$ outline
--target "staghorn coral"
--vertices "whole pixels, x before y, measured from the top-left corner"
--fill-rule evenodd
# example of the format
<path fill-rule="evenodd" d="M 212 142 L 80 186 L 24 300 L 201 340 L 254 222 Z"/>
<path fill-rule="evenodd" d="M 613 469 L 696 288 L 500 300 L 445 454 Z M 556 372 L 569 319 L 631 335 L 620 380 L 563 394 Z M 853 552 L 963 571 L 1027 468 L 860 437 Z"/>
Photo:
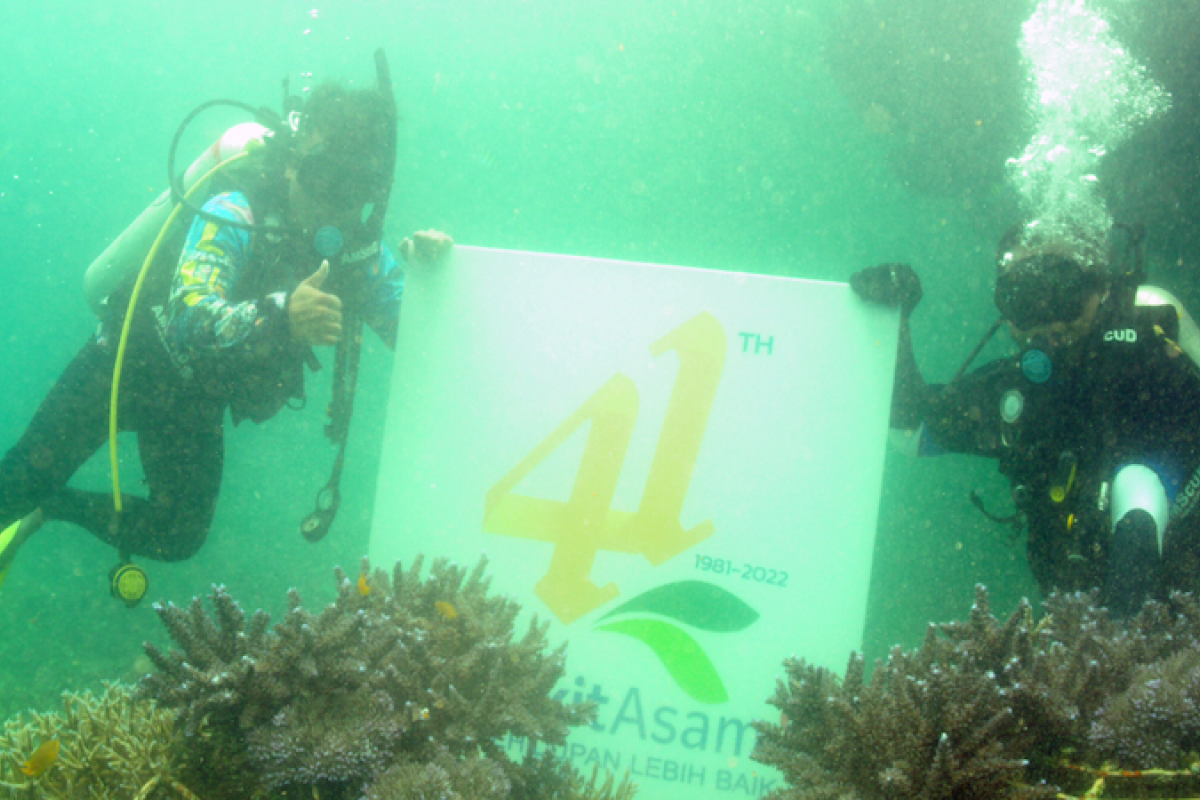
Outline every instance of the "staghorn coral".
<path fill-rule="evenodd" d="M 305 609 L 298 594 L 290 592 L 286 617 L 271 629 L 268 615 L 258 611 L 250 620 L 222 587 L 213 589 L 211 618 L 198 598 L 186 610 L 172 605 L 155 606 L 172 639 L 183 649 L 165 654 L 150 644 L 145 650 L 160 671 L 142 680 L 141 693 L 176 710 L 190 755 L 184 766 L 185 782 L 207 796 L 246 796 L 318 792 L 322 798 L 358 798 L 365 791 L 380 797 L 420 796 L 421 791 L 460 792 L 460 783 L 487 785 L 498 796 L 524 796 L 503 787 L 523 785 L 524 766 L 511 761 L 495 741 L 506 734 L 561 745 L 571 725 L 587 723 L 593 712 L 589 705 L 572 706 L 550 699 L 550 691 L 564 672 L 564 648 L 547 649 L 546 625 L 534 618 L 523 637 L 513 636 L 519 606 L 512 598 L 488 596 L 485 559 L 469 572 L 442 559 L 435 562 L 428 577 L 422 580 L 420 558 L 406 571 L 398 564 L 390 577 L 364 560 L 357 583 L 337 569 L 337 600 L 316 615 Z M 473 788 L 471 796 L 489 797 L 484 789 Z M 568 765 L 554 765 L 570 776 Z"/>
<path fill-rule="evenodd" d="M 363 800 L 423 800 L 434 797 L 455 800 L 631 800 L 637 788 L 627 777 L 617 784 L 613 775 L 601 776 L 598 766 L 594 766 L 590 776 L 586 778 L 578 770 L 547 753 L 535 757 L 531 754 L 508 775 L 487 759 L 456 759 L 441 748 L 432 760 L 425 763 L 399 761 L 367 791 Z"/>
<path fill-rule="evenodd" d="M 511 800 L 632 800 L 638 787 L 626 775 L 618 784 L 612 774 L 606 774 L 602 782 L 598 765 L 594 765 L 589 778 L 568 763 L 559 761 L 548 751 L 535 757 L 532 743 L 528 749 L 524 761 L 513 770 Z"/>
<path fill-rule="evenodd" d="M 176 773 L 181 757 L 181 740 L 174 733 L 174 712 L 154 707 L 152 703 L 135 700 L 129 687 L 109 683 L 100 697 L 88 692 L 63 694 L 63 713 L 33 713 L 28 722 L 19 717 L 6 721 L 0 745 L 0 798 L 45 798 L 49 800 L 130 800 L 154 779 L 166 782 Z M 59 757 L 54 765 L 35 781 L 25 777 L 18 769 L 41 742 L 56 738 L 60 743 Z"/>
<path fill-rule="evenodd" d="M 364 800 L 421 800 L 432 797 L 444 798 L 448 800 L 502 800 L 509 798 L 512 786 L 503 770 L 494 762 L 484 758 L 455 758 L 445 747 L 434 748 L 430 760 L 419 762 L 402 759 L 389 768 L 365 793 Z"/>
<path fill-rule="evenodd" d="M 1181 737 L 1163 731 L 1149 735 L 1138 745 L 1128 735 L 1126 745 L 1117 745 L 1111 736 L 1138 723 L 1120 721 L 1131 707 L 1118 701 L 1125 693 L 1138 691 L 1139 675 L 1149 669 L 1162 671 L 1164 664 L 1179 655 L 1200 648 L 1200 604 L 1193 595 L 1175 592 L 1164 602 L 1147 602 L 1136 616 L 1124 623 L 1110 618 L 1106 610 L 1096 606 L 1097 593 L 1052 596 L 1045 602 L 1046 615 L 1041 625 L 1036 659 L 1028 669 L 1013 671 L 1014 705 L 1041 734 L 1033 757 L 1043 757 L 1068 747 L 1098 763 L 1121 752 L 1163 753 L 1177 746 Z M 1179 694 L 1185 674 L 1175 671 L 1159 696 L 1161 701 Z M 1177 757 L 1161 763 L 1156 759 L 1135 765 L 1143 768 L 1166 766 L 1177 761 Z M 1137 701 L 1148 713 L 1157 713 L 1158 702 Z M 1097 730 L 1097 721 L 1106 716 L 1116 727 Z M 1105 714 L 1105 707 L 1116 703 L 1122 710 Z"/>
<path fill-rule="evenodd" d="M 779 768 L 793 787 L 777 795 L 788 800 L 833 800 L 837 798 L 1012 798 L 1026 766 L 1004 742 L 1020 734 L 1019 726 L 1003 703 L 994 676 L 967 671 L 956 665 L 924 662 L 919 653 L 909 654 L 897 649 L 877 668 L 870 684 L 864 684 L 862 656 L 854 656 L 841 683 L 826 670 L 795 659 L 785 662 L 789 684 L 780 686 L 771 702 L 787 716 L 786 725 L 755 723 L 760 735 L 754 758 Z M 1055 793 L 1031 788 L 1024 797 L 1053 797 Z"/>
<path fill-rule="evenodd" d="M 1200 749 L 1200 650 L 1191 648 L 1143 668 L 1136 673 L 1129 688 L 1100 710 L 1091 726 L 1089 741 L 1101 755 L 1112 759 L 1122 766 L 1133 769 L 1153 766 L 1175 769 L 1187 766 L 1185 754 Z"/>
<path fill-rule="evenodd" d="M 1004 623 L 992 617 L 985 588 L 977 587 L 975 604 L 967 620 L 929 627 L 923 646 L 909 653 L 896 648 L 866 684 L 862 657 L 854 655 L 843 679 L 796 658 L 786 661 L 787 682 L 780 682 L 771 703 L 783 711 L 782 724 L 755 723 L 760 735 L 754 758 L 782 769 L 791 786 L 774 795 L 781 800 L 827 800 L 853 798 L 1053 798 L 1055 790 L 1026 781 L 1062 775 L 1059 764 L 1068 757 L 1078 765 L 1101 764 L 1112 757 L 1131 770 L 1185 766 L 1188 751 L 1200 747 L 1200 603 L 1191 595 L 1175 593 L 1166 602 L 1148 602 L 1134 619 L 1119 623 L 1095 605 L 1096 594 L 1055 595 L 1046 601 L 1044 618 L 1035 625 L 1031 607 L 1023 601 Z M 1104 774 L 1099 766 L 1073 775 Z"/>
<path fill-rule="evenodd" d="M 247 733 L 246 739 L 251 761 L 261 767 L 263 785 L 270 790 L 283 789 L 293 784 L 314 785 L 351 783 L 382 773 L 388 766 L 400 735 L 392 703 L 387 693 L 361 688 L 351 693 L 336 691 L 286 706 L 269 723 L 257 726 Z"/>
<path fill-rule="evenodd" d="M 1030 746 L 1031 730 L 1007 702 L 1010 685 L 1005 673 L 1030 661 L 1034 634 L 1031 609 L 1025 603 L 1002 625 L 991 615 L 985 590 L 980 586 L 968 620 L 929 628 L 923 645 L 912 653 L 895 648 L 884 663 L 877 664 L 870 683 L 865 683 L 863 657 L 854 655 L 841 682 L 826 670 L 793 658 L 785 663 L 788 683 L 780 682 L 771 703 L 781 709 L 787 721 L 783 726 L 757 722 L 760 738 L 754 758 L 781 768 L 792 787 L 781 798 L 962 798 L 1054 797 L 1054 793 L 1042 787 L 1021 787 L 1026 765 L 1021 753 Z"/>

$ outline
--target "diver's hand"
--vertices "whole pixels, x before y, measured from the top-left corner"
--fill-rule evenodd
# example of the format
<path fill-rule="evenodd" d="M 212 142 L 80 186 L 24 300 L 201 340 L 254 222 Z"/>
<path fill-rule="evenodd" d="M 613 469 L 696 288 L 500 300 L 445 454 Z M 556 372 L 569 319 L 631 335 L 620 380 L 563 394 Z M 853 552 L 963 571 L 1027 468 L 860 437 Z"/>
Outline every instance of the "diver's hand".
<path fill-rule="evenodd" d="M 921 300 L 923 293 L 919 278 L 910 265 L 889 263 L 875 266 L 854 273 L 850 278 L 850 286 L 860 298 L 866 301 L 900 308 L 904 319 L 909 316 Z"/>
<path fill-rule="evenodd" d="M 320 288 L 330 272 L 329 263 L 325 259 L 317 271 L 299 284 L 288 299 L 288 317 L 291 334 L 294 340 L 307 345 L 332 345 L 340 340 L 342 332 L 342 322 L 341 301 L 337 296 L 323 292 Z"/>
<path fill-rule="evenodd" d="M 442 261 L 448 254 L 453 244 L 453 239 L 445 233 L 431 229 L 426 231 L 418 231 L 409 238 L 404 239 L 399 246 L 399 251 L 405 262 L 415 265 L 431 265 Z"/>

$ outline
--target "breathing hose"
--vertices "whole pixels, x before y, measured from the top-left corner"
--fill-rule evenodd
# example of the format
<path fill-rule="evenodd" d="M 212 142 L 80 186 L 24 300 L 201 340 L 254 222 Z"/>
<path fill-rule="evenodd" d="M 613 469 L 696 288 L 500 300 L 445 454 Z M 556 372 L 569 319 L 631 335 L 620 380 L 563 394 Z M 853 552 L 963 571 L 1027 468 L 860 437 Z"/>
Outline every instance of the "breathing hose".
<path fill-rule="evenodd" d="M 119 514 L 123 511 L 119 469 L 118 444 L 118 407 L 120 383 L 128 340 L 136 307 L 144 281 L 157 256 L 162 244 L 184 205 L 181 201 L 175 207 L 154 242 L 145 260 L 134 285 L 126 311 L 114 365 L 109 418 L 109 444 L 113 489 L 114 510 Z M 185 201 L 201 188 L 207 185 L 209 178 L 225 167 L 249 155 L 247 151 L 226 159 L 213 167 L 198 180 L 184 196 Z"/>

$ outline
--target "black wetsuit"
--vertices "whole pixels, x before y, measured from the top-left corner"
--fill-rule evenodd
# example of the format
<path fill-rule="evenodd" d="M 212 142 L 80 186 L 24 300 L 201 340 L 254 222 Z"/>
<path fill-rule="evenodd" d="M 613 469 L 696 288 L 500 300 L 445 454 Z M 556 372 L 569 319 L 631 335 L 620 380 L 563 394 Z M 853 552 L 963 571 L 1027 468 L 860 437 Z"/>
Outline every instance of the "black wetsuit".
<path fill-rule="evenodd" d="M 228 227 L 212 221 L 192 223 L 185 248 L 185 224 L 162 250 L 138 302 L 122 373 L 118 419 L 122 431 L 135 431 L 148 494 L 144 498 L 123 492 L 119 519 L 110 493 L 81 491 L 66 486 L 71 476 L 107 441 L 115 353 L 135 276 L 131 275 L 106 303 L 111 315 L 102 321 L 100 334 L 85 344 L 47 396 L 20 440 L 0 461 L 0 529 L 40 507 L 46 519 L 76 523 L 124 554 L 166 561 L 184 560 L 197 552 L 207 537 L 220 489 L 224 455 L 223 430 L 227 408 L 235 424 L 246 418 L 263 423 L 287 404 L 303 404 L 305 365 L 319 367 L 311 348 L 293 341 L 287 317 L 286 301 L 301 279 L 315 273 L 322 260 L 310 240 L 294 232 L 284 235 L 257 233 L 250 248 L 248 235 L 229 234 L 230 241 L 246 238 L 245 261 L 238 266 L 212 261 Z M 391 347 L 395 339 L 404 276 L 388 249 L 377 242 L 345 249 L 359 260 L 346 267 L 343 259 L 321 288 L 342 298 L 344 343 L 356 341 L 365 322 Z M 180 333 L 165 307 L 178 308 L 182 291 L 202 283 L 193 272 L 188 280 L 182 277 L 184 266 L 208 259 L 204 266 L 223 273 L 227 286 L 206 289 L 228 308 L 254 307 L 254 314 L 238 318 L 251 334 L 207 349 L 180 349 Z M 285 217 L 281 193 L 235 176 L 224 177 L 239 194 L 219 193 L 204 206 L 210 213 L 241 218 Z M 214 341 L 214 325 L 198 330 Z"/>
<path fill-rule="evenodd" d="M 80 526 L 125 553 L 167 561 L 187 559 L 204 544 L 214 513 L 222 475 L 224 454 L 223 429 L 225 405 L 181 381 L 162 347 L 139 347 L 127 357 L 123 373 L 118 420 L 122 431 L 137 431 L 138 451 L 149 491 L 146 499 L 123 492 L 123 513 L 116 527 L 112 494 L 67 488 L 68 479 L 108 440 L 109 413 L 115 352 L 92 339 L 79 351 L 44 400 L 21 438 L 0 462 L 0 520 L 13 521 L 41 507 L 46 519 L 67 521 Z"/>
<path fill-rule="evenodd" d="M 249 417 L 258 423 L 274 415 L 287 401 L 303 397 L 303 367 L 312 350 L 292 343 L 284 308 L 264 298 L 294 289 L 301 269 L 316 269 L 312 259 L 296 259 L 285 243 L 257 247 L 232 302 L 258 298 L 262 334 L 250 345 L 231 349 L 181 367 L 167 346 L 163 307 L 173 280 L 182 242 L 182 233 L 164 249 L 139 302 L 123 366 L 118 418 L 121 431 L 135 431 L 148 495 L 142 497 L 122 492 L 123 511 L 117 518 L 111 493 L 79 490 L 66 486 L 71 476 L 108 441 L 112 383 L 119 334 L 135 276 L 131 275 L 106 303 L 112 314 L 102 321 L 100 332 L 83 346 L 46 397 L 20 440 L 0 461 L 0 527 L 41 508 L 45 518 L 78 524 L 123 554 L 175 562 L 193 556 L 205 542 L 216 507 L 223 469 L 225 412 L 230 408 L 235 421 Z"/>
<path fill-rule="evenodd" d="M 1132 307 L 1108 300 L 1091 332 L 1070 354 L 1050 361 L 1049 377 L 1039 383 L 1038 363 L 1022 364 L 1022 356 L 997 360 L 948 385 L 925 387 L 911 357 L 911 347 L 900 355 L 892 426 L 913 429 L 923 422 L 921 453 L 956 452 L 995 458 L 1012 485 L 1014 502 L 1028 533 L 1028 561 L 1043 593 L 1104 587 L 1112 524 L 1109 511 L 1112 478 L 1122 466 L 1138 462 L 1158 473 L 1173 504 L 1163 546 L 1160 589 L 1200 590 L 1200 513 L 1193 510 L 1200 495 L 1200 377 L 1194 363 L 1173 344 L 1178 322 L 1173 307 Z"/>

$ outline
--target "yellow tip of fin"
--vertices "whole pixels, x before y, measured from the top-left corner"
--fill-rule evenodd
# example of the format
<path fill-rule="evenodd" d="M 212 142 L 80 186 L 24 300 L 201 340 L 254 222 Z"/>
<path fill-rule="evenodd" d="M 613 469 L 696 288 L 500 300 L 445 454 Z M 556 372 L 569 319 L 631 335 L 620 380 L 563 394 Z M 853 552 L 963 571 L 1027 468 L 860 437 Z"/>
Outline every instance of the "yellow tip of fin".
<path fill-rule="evenodd" d="M 21 520 L 18 520 L 0 532 L 0 557 L 10 545 L 15 538 L 20 528 Z"/>
<path fill-rule="evenodd" d="M 2 558 L 4 553 L 14 541 L 16 536 L 20 529 L 21 521 L 19 520 L 0 532 L 0 558 Z M 11 563 L 0 570 L 0 586 L 1 588 L 7 575 L 11 567 Z"/>

